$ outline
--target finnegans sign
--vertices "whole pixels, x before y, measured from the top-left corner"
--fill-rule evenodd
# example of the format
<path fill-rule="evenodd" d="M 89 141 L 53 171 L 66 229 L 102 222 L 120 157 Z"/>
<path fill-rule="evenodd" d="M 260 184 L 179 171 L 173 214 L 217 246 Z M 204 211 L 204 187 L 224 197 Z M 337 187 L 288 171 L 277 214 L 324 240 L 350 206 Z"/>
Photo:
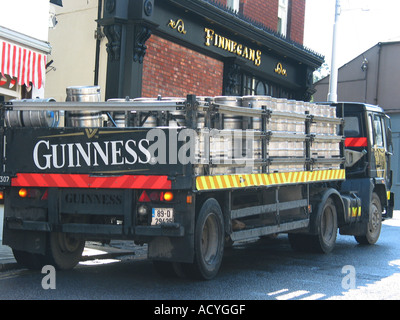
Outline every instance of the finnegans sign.
<path fill-rule="evenodd" d="M 212 46 L 216 47 L 234 54 L 240 57 L 244 58 L 253 62 L 256 67 L 261 66 L 261 60 L 262 54 L 261 50 L 257 50 L 246 46 L 242 44 L 221 35 L 217 34 L 214 30 L 209 28 L 204 29 L 206 35 L 205 38 L 205 44 L 207 47 Z"/>

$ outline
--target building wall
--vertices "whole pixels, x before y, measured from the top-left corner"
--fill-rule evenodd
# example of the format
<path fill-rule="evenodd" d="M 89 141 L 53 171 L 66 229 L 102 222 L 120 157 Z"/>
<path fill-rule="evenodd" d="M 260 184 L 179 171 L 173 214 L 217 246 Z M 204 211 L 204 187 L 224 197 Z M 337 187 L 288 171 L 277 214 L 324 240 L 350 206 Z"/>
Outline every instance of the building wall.
<path fill-rule="evenodd" d="M 95 52 L 96 40 L 94 36 L 97 16 L 98 0 L 71 0 L 63 2 L 64 7 L 56 7 L 57 27 L 49 32 L 49 40 L 52 45 L 53 49 L 48 61 L 54 60 L 52 65 L 55 69 L 48 70 L 45 97 L 52 97 L 59 101 L 63 101 L 66 97 L 65 88 L 69 86 L 94 84 Z M 184 95 L 191 93 L 198 95 L 222 95 L 223 69 L 223 61 L 219 61 L 195 52 L 154 35 L 146 43 L 147 49 L 143 64 L 143 73 L 142 96 L 169 95 Z M 260 22 L 276 32 L 278 23 L 278 8 L 279 0 L 240 0 L 240 10 L 243 15 L 251 19 Z M 287 37 L 301 44 L 303 43 L 304 23 L 305 0 L 289 0 L 288 33 Z M 99 83 L 102 89 L 102 99 L 105 99 L 107 58 L 106 45 L 108 40 L 104 37 L 101 43 L 101 49 Z M 225 0 L 220 0 L 220 4 L 226 4 Z"/>
<path fill-rule="evenodd" d="M 386 43 L 382 44 L 380 51 L 379 62 L 379 80 L 377 89 L 378 101 L 377 103 L 384 107 L 385 110 L 400 110 L 400 94 L 398 86 L 400 82 L 400 65 L 399 61 L 400 53 L 400 42 L 393 42 L 391 43 Z"/>
<path fill-rule="evenodd" d="M 277 30 L 278 22 L 278 8 L 279 0 L 271 0 L 267 1 L 263 0 L 242 0 L 242 12 L 244 16 L 252 18 L 252 19 L 261 23 L 275 31 Z"/>
<path fill-rule="evenodd" d="M 188 94 L 194 94 L 198 96 L 213 96 L 222 94 L 223 70 L 223 63 L 219 61 L 178 45 L 167 40 L 153 35 L 146 43 L 148 48 L 144 59 L 143 68 L 143 79 L 142 96 L 147 97 L 153 97 L 159 94 L 163 96 L 185 96 Z"/>
<path fill-rule="evenodd" d="M 277 31 L 278 21 L 278 12 L 279 0 L 241 0 L 241 11 L 243 15 L 263 24 L 272 30 Z M 304 35 L 304 28 L 305 6 L 305 0 L 289 0 L 288 21 L 288 32 L 287 37 L 292 40 L 303 45 Z"/>
<path fill-rule="evenodd" d="M 350 101 L 367 103 L 376 105 L 377 104 L 387 111 L 390 110 L 400 110 L 400 94 L 398 88 L 395 84 L 400 83 L 400 65 L 397 60 L 400 55 L 400 42 L 392 42 L 388 43 L 379 43 L 355 58 L 340 68 L 338 75 L 338 101 Z M 314 101 L 326 101 L 329 88 L 329 76 L 314 84 L 317 91 L 314 96 Z M 361 68 L 366 61 L 366 68 Z"/>
<path fill-rule="evenodd" d="M 399 201 L 400 193 L 400 156 L 399 158 L 400 150 L 400 113 L 396 113 L 394 114 L 390 114 L 391 119 L 392 131 L 393 150 L 393 154 L 391 164 L 391 168 L 393 172 L 393 183 L 391 191 L 395 194 L 395 210 L 400 210 L 400 205 Z"/>
<path fill-rule="evenodd" d="M 337 91 L 338 97 L 338 101 L 360 102 L 372 104 L 377 104 L 377 81 L 379 66 L 379 46 L 375 46 L 358 56 L 340 68 L 338 74 L 338 87 Z M 315 88 L 317 91 L 314 95 L 314 100 L 319 102 L 326 101 L 329 89 L 329 83 L 330 77 L 327 77 L 316 83 Z M 365 60 L 368 61 L 366 68 L 361 68 Z"/>
<path fill-rule="evenodd" d="M 49 30 L 49 40 L 53 49 L 47 60 L 49 61 L 53 60 L 52 67 L 54 68 L 48 70 L 47 77 L 45 96 L 54 98 L 58 101 L 65 101 L 66 97 L 66 88 L 69 86 L 86 86 L 94 84 L 95 55 L 96 47 L 95 31 L 97 27 L 96 23 L 98 8 L 98 0 L 69 0 L 63 2 L 63 7 L 56 7 L 56 15 L 58 22 L 54 29 Z M 102 71 L 100 78 L 100 83 L 103 99 L 105 88 L 105 76 L 107 56 L 105 47 L 107 38 L 103 38 L 101 45 L 102 49 L 101 63 Z"/>
<path fill-rule="evenodd" d="M 291 10 L 289 10 L 289 35 L 290 39 L 298 43 L 303 44 L 304 39 L 305 7 L 305 0 L 291 0 Z"/>

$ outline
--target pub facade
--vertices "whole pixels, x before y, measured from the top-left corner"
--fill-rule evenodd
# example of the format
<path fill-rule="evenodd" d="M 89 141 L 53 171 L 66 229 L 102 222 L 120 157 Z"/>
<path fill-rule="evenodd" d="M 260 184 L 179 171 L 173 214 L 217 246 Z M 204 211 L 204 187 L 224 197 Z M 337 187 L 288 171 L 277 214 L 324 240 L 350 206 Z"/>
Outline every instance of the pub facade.
<path fill-rule="evenodd" d="M 323 63 L 323 57 L 305 48 L 302 44 L 290 39 L 289 35 L 284 36 L 274 29 L 245 15 L 246 6 L 250 6 L 251 0 L 239 2 L 239 11 L 221 1 L 187 0 L 134 0 L 119 1 L 107 0 L 103 9 L 103 17 L 99 21 L 108 40 L 107 47 L 108 56 L 106 97 L 171 96 L 183 96 L 189 93 L 203 96 L 216 95 L 267 95 L 302 100 L 309 100 L 313 92 L 312 85 L 312 72 Z M 303 0 L 290 0 L 292 8 L 297 2 L 305 3 Z M 280 0 L 266 2 L 274 2 L 279 5 Z"/>
<path fill-rule="evenodd" d="M 83 65 L 75 72 L 69 67 L 68 72 L 50 73 L 49 78 L 53 83 L 64 83 L 68 85 L 101 85 L 104 99 L 118 98 L 155 97 L 159 95 L 166 97 L 194 94 L 198 96 L 243 95 L 267 95 L 308 101 L 313 93 L 312 72 L 325 61 L 322 56 L 303 46 L 305 0 L 158 0 L 98 0 L 89 0 L 88 5 L 98 16 L 94 19 L 97 24 L 96 37 L 90 44 L 87 39 L 83 41 L 89 50 L 82 47 L 76 57 L 70 51 L 66 57 L 56 55 L 48 58 L 61 70 L 63 65 L 69 58 L 72 67 L 83 56 L 96 53 L 96 59 L 87 62 L 91 70 L 85 71 Z M 71 43 L 79 37 L 71 35 L 71 28 L 77 28 L 79 17 L 74 17 L 74 26 L 66 27 L 65 35 L 50 36 L 53 49 L 57 53 L 57 41 L 66 41 L 65 37 L 71 37 Z M 93 83 L 79 83 L 71 81 L 81 79 L 94 70 Z M 64 2 L 64 8 L 59 8 L 61 14 L 63 10 L 73 9 L 73 4 Z M 89 32 L 83 24 L 79 29 L 81 33 Z M 59 14 L 60 22 L 58 28 L 63 28 L 62 19 L 64 15 Z M 50 89 L 48 96 L 60 96 Z"/>

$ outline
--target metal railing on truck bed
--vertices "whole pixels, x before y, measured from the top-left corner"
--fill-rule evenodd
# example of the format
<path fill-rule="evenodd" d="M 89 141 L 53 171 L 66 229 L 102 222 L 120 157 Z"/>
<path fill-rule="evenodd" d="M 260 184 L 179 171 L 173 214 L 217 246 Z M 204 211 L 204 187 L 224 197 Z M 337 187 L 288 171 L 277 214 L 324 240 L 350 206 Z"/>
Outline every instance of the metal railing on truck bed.
<path fill-rule="evenodd" d="M 170 98 L 112 99 L 106 102 L 64 102 L 28 100 L 5 102 L 2 106 L 2 167 L 5 176 L 15 177 L 16 173 L 58 173 L 100 175 L 151 175 L 165 173 L 169 176 L 194 176 L 198 178 L 191 184 L 199 190 L 209 190 L 213 185 L 216 189 L 254 186 L 268 184 L 268 179 L 290 183 L 313 181 L 308 173 L 319 171 L 324 172 L 324 179 L 342 177 L 343 153 L 342 134 L 337 128 L 343 121 L 331 113 L 322 114 L 314 104 L 259 96 L 237 97 L 198 97 L 190 95 L 185 98 Z M 93 114 L 101 115 L 101 127 L 81 127 L 77 121 L 74 127 L 65 127 L 66 121 L 55 128 L 34 126 L 26 127 L 23 121 L 10 123 L 10 119 L 38 116 L 46 117 L 51 109 L 50 117 L 64 113 L 67 120 L 69 114 L 75 117 Z M 289 178 L 290 172 L 303 172 L 301 180 Z M 243 184 L 239 178 L 247 174 L 247 183 Z M 239 184 L 229 180 L 229 176 L 239 179 Z M 225 176 L 224 181 L 213 176 Z"/>

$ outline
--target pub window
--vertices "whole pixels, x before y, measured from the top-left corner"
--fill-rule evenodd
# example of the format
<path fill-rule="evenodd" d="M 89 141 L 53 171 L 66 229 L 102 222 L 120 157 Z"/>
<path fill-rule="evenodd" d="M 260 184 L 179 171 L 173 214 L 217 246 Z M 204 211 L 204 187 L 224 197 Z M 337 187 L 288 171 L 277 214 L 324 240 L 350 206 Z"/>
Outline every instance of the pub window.
<path fill-rule="evenodd" d="M 244 75 L 243 78 L 243 84 L 242 91 L 243 95 L 255 95 L 256 93 L 256 78 L 248 75 Z"/>
<path fill-rule="evenodd" d="M 240 4 L 240 0 L 227 0 L 227 7 L 237 12 L 239 12 Z"/>
<path fill-rule="evenodd" d="M 271 96 L 277 98 L 283 98 L 294 99 L 295 95 L 295 92 L 289 89 L 268 81 L 256 77 L 248 74 L 243 74 L 242 83 L 241 93 L 243 96 L 248 95 L 264 95 Z"/>
<path fill-rule="evenodd" d="M 288 14 L 288 1 L 290 0 L 279 0 L 278 15 L 278 24 L 277 31 L 284 36 L 288 35 L 287 34 Z"/>
<path fill-rule="evenodd" d="M 13 99 L 30 98 L 25 96 L 27 92 L 28 93 L 24 85 L 22 88 L 18 83 L 18 82 L 17 78 L 13 78 L 8 75 L 2 75 L 0 72 L 0 101 L 8 101 Z"/>
<path fill-rule="evenodd" d="M 256 95 L 268 95 L 267 87 L 265 83 L 262 81 L 258 81 L 256 85 Z"/>

